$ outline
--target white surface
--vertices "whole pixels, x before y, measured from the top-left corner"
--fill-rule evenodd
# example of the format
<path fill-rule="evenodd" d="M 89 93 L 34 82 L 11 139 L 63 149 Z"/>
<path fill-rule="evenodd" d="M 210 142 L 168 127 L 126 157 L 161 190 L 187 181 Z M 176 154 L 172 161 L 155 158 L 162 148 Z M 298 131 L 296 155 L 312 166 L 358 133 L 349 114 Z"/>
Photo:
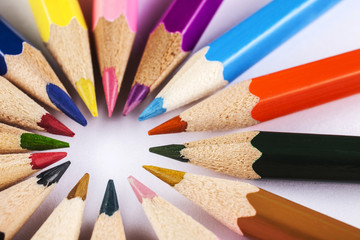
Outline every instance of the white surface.
<path fill-rule="evenodd" d="M 234 179 L 226 176 L 149 153 L 148 147 L 190 141 L 225 134 L 225 132 L 203 133 L 188 133 L 148 137 L 146 131 L 185 110 L 181 109 L 144 122 L 138 122 L 137 117 L 155 95 L 156 92 L 138 109 L 127 117 L 121 117 L 121 111 L 144 46 L 147 35 L 171 0 L 139 0 L 140 9 L 139 32 L 126 76 L 127 84 L 123 86 L 121 100 L 117 105 L 113 117 L 108 119 L 102 86 L 98 75 L 96 75 L 99 112 L 99 118 L 92 118 L 78 96 L 68 84 L 66 85 L 77 104 L 85 115 L 89 124 L 84 128 L 59 113 L 54 114 L 77 134 L 74 138 L 59 138 L 70 142 L 71 148 L 67 150 L 69 154 L 66 160 L 71 160 L 72 164 L 52 193 L 21 230 L 15 239 L 26 239 L 31 237 L 45 219 L 67 194 L 73 186 L 85 172 L 90 172 L 90 182 L 81 235 L 81 239 L 89 239 L 100 207 L 107 180 L 113 178 L 116 186 L 127 239 L 157 239 L 140 205 L 137 201 L 126 179 L 129 175 L 133 175 L 163 197 L 210 229 L 222 239 L 240 239 L 237 235 L 223 226 L 203 211 L 162 182 L 141 168 L 144 163 L 211 176 Z M 272 72 L 354 49 L 360 48 L 360 0 L 345 0 L 331 10 L 241 76 L 238 81 Z M 315 181 L 259 180 L 250 182 L 258 186 L 357 227 L 360 227 L 360 195 L 359 186 L 355 183 L 343 183 Z M 360 135 L 360 95 L 355 95 L 350 97 L 263 123 L 245 130 L 252 129 L 297 132 Z M 226 0 L 196 47 L 198 49 L 269 1 L 269 0 Z M 42 46 L 26 0 L 0 0 L 0 13 L 37 45 Z M 82 1 L 89 6 L 90 0 Z"/>

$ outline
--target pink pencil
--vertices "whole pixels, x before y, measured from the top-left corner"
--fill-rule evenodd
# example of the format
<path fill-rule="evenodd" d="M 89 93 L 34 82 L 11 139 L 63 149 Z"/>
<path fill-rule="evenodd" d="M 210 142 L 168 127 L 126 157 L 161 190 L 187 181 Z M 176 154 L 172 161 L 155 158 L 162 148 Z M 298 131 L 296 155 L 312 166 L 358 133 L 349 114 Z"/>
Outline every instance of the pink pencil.
<path fill-rule="evenodd" d="M 109 118 L 112 115 L 120 89 L 122 81 L 137 30 L 137 22 L 138 0 L 94 0 L 93 5 L 93 30 L 97 49 L 97 53 L 107 105 Z"/>
<path fill-rule="evenodd" d="M 134 177 L 130 176 L 128 180 L 135 194 L 142 206 L 157 236 L 160 240 L 165 239 L 181 240 L 182 239 L 219 239 L 214 234 L 192 218 L 159 196 L 136 179 Z"/>

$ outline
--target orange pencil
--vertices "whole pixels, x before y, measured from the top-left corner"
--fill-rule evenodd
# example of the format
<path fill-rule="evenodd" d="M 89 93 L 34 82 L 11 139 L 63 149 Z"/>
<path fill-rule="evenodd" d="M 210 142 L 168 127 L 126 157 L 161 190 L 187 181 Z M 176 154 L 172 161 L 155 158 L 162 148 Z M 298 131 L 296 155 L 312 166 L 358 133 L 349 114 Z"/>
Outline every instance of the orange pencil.
<path fill-rule="evenodd" d="M 238 83 L 210 97 L 185 111 L 172 119 L 149 131 L 149 135 L 172 133 L 187 131 L 205 131 L 229 129 L 247 127 L 258 123 L 308 108 L 338 99 L 360 92 L 360 49 L 338 55 L 277 72 Z"/>

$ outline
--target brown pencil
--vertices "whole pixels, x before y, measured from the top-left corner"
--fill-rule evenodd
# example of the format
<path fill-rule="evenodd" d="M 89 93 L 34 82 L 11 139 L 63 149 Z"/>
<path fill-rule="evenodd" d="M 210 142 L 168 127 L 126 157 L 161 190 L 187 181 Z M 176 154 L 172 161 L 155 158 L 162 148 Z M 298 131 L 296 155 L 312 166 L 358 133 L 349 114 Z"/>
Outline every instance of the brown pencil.
<path fill-rule="evenodd" d="M 275 240 L 282 239 L 319 239 L 330 240 L 341 239 L 354 240 L 360 238 L 360 229 L 356 228 L 298 204 L 247 183 L 214 178 L 151 166 L 144 166 L 144 168 L 174 188 L 180 193 L 194 202 L 226 226 L 235 232 L 250 238 L 259 239 Z"/>
<path fill-rule="evenodd" d="M 40 228 L 31 239 L 45 240 L 47 239 L 51 240 L 56 239 L 73 240 L 77 240 L 79 237 L 80 231 L 87 193 L 89 179 L 89 175 L 87 172 L 79 181 L 70 192 L 66 198 L 56 207 L 52 213 L 42 225 Z"/>

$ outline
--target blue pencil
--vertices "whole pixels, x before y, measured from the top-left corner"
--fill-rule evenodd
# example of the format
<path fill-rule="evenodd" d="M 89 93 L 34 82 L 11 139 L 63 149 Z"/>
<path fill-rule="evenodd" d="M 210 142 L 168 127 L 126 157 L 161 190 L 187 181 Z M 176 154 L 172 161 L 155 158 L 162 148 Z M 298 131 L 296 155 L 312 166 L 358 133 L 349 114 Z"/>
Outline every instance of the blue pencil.
<path fill-rule="evenodd" d="M 224 87 L 240 75 L 275 49 L 340 1 L 341 0 L 274 0 L 245 20 L 194 54 L 164 88 L 143 112 L 139 118 L 140 121 L 145 120 L 185 105 L 209 95 L 219 89 Z"/>
<path fill-rule="evenodd" d="M 40 51 L 35 48 L 26 41 L 22 35 L 13 28 L 0 15 L 0 74 L 16 85 L 25 92 L 34 98 L 56 110 L 60 110 L 72 119 L 85 127 L 87 125 L 87 121 L 74 103 L 64 87 Z"/>

